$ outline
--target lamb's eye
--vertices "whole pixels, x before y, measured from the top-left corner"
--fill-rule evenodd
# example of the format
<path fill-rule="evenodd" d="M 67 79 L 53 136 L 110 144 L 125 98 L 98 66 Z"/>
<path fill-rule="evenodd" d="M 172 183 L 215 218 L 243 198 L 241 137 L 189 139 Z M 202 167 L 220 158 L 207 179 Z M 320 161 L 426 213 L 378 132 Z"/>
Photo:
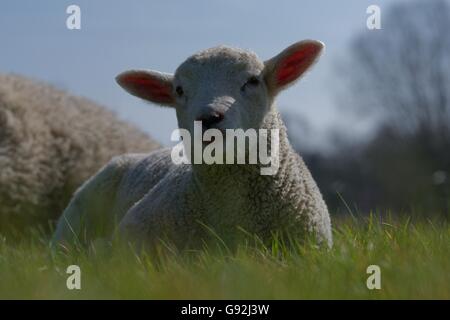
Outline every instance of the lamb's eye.
<path fill-rule="evenodd" d="M 256 86 L 259 85 L 260 81 L 259 80 L 256 76 L 251 76 L 253 77 L 250 77 L 247 81 L 241 88 L 241 90 L 245 90 L 245 89 L 248 85 L 252 86 Z"/>
<path fill-rule="evenodd" d="M 183 96 L 184 92 L 182 87 L 181 86 L 177 86 L 175 89 L 176 93 L 179 97 Z"/>

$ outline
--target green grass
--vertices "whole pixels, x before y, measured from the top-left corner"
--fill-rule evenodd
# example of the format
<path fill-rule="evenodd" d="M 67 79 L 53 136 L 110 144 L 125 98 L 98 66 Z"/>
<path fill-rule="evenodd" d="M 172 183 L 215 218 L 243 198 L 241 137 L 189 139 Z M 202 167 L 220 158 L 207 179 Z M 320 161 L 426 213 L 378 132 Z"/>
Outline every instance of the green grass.
<path fill-rule="evenodd" d="M 392 299 L 450 299 L 450 231 L 448 223 L 436 222 L 382 222 L 374 218 L 334 222 L 334 247 L 330 250 L 319 248 L 310 243 L 287 247 L 277 240 L 267 247 L 255 241 L 242 242 L 234 251 L 221 244 L 195 252 L 177 253 L 169 249 L 162 249 L 157 257 L 136 253 L 123 245 L 113 249 L 98 246 L 89 250 L 77 250 L 69 254 L 52 255 L 48 249 L 47 238 L 38 232 L 18 242 L 3 238 L 0 243 L 0 298 L 49 299 L 90 299 L 94 298 L 133 299 L 332 299 Z M 66 267 L 74 263 L 81 267 L 81 290 L 67 290 L 66 285 Z M 381 290 L 368 290 L 366 286 L 366 268 L 373 263 L 381 267 Z"/>

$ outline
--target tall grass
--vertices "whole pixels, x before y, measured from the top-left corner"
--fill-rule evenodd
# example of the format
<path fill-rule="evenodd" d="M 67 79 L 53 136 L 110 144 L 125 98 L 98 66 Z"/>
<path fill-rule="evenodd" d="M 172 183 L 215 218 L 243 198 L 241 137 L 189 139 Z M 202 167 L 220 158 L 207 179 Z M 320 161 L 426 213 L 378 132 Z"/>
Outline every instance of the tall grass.
<path fill-rule="evenodd" d="M 372 216 L 366 219 L 350 219 L 336 222 L 334 228 L 334 247 L 329 250 L 315 246 L 312 242 L 287 245 L 277 238 L 266 246 L 255 238 L 250 238 L 231 248 L 220 240 L 197 251 L 178 252 L 173 248 L 162 244 L 156 254 L 138 253 L 126 245 L 117 244 L 112 247 L 100 244 L 94 245 L 87 249 L 79 248 L 65 254 L 53 254 L 49 249 L 47 236 L 37 230 L 31 235 L 21 240 L 2 238 L 0 242 L 0 298 L 53 299 L 89 299 L 93 298 L 136 299 L 331 299 L 389 299 L 393 298 L 406 299 L 450 299 L 450 229 L 448 224 L 429 221 L 382 221 Z M 81 267 L 81 290 L 68 290 L 66 286 L 66 268 L 73 263 Z M 381 290 L 369 290 L 366 285 L 368 265 L 379 265 L 381 269 Z"/>

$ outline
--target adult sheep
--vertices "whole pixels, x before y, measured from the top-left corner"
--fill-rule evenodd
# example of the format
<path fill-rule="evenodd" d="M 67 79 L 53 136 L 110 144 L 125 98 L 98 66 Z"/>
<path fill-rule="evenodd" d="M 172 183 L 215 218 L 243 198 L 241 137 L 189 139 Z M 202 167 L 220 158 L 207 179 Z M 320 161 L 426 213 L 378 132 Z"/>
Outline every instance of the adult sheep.
<path fill-rule="evenodd" d="M 56 219 L 67 205 L 74 191 L 87 179 L 116 155 L 132 152 L 148 152 L 159 146 L 144 133 L 120 120 L 111 112 L 86 99 L 72 96 L 51 86 L 18 75 L 0 75 L 0 227 L 2 231 L 38 224 L 46 224 L 49 219 Z"/>
<path fill-rule="evenodd" d="M 178 67 L 174 75 L 142 70 L 127 71 L 117 77 L 118 83 L 131 94 L 148 101 L 175 108 L 179 126 L 194 135 L 194 120 L 202 121 L 204 134 L 209 129 L 217 129 L 216 134 L 231 129 L 265 129 L 278 131 L 278 139 L 267 139 L 267 147 L 275 150 L 271 142 L 278 140 L 279 152 L 279 168 L 271 175 L 261 175 L 262 164 L 174 164 L 171 150 L 165 149 L 148 154 L 118 156 L 87 182 L 75 195 L 59 222 L 52 244 L 67 244 L 79 241 L 90 240 L 98 235 L 95 230 L 103 230 L 102 236 L 109 236 L 114 230 L 114 222 L 120 222 L 118 229 L 119 233 L 139 243 L 153 244 L 160 239 L 166 239 L 181 247 L 199 244 L 214 230 L 220 237 L 227 237 L 243 229 L 248 233 L 255 234 L 264 240 L 270 239 L 273 233 L 287 233 L 299 240 L 309 236 L 328 246 L 332 245 L 331 225 L 328 211 L 317 186 L 301 157 L 295 153 L 288 140 L 286 129 L 273 101 L 278 93 L 296 81 L 318 58 L 324 46 L 319 41 L 306 40 L 294 44 L 270 60 L 263 62 L 252 52 L 223 46 L 208 49 L 193 55 Z M 225 148 L 219 151 L 226 155 L 230 150 Z M 209 143 L 204 143 L 201 151 L 205 151 Z M 191 148 L 185 144 L 188 155 Z M 248 144 L 246 154 L 251 149 Z"/>

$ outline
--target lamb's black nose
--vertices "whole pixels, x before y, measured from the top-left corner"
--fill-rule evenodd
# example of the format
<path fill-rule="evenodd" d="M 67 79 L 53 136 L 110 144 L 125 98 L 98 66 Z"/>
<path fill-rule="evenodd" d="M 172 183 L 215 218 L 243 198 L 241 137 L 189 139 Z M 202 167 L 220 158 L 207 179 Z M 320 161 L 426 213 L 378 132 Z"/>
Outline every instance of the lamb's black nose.
<path fill-rule="evenodd" d="M 202 126 L 206 129 L 214 128 L 215 125 L 221 122 L 224 118 L 224 114 L 219 112 L 214 112 L 206 115 L 200 116 L 202 117 L 197 118 L 197 121 L 202 121 Z"/>

